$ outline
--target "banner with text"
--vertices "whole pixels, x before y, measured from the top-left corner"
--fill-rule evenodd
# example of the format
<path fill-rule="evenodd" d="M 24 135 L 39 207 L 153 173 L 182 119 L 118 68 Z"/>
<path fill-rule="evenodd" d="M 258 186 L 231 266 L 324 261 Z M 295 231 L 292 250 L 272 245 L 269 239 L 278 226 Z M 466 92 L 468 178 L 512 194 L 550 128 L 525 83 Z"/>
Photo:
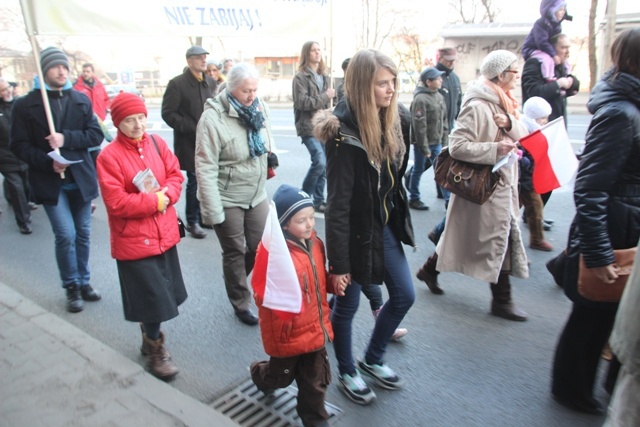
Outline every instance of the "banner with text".
<path fill-rule="evenodd" d="M 316 39 L 328 33 L 330 14 L 329 0 L 154 0 L 150 1 L 112 0 L 101 2 L 82 0 L 27 0 L 31 12 L 34 31 L 36 35 L 171 35 L 217 37 L 224 36 L 264 36 L 283 37 L 302 36 L 306 39 Z"/>

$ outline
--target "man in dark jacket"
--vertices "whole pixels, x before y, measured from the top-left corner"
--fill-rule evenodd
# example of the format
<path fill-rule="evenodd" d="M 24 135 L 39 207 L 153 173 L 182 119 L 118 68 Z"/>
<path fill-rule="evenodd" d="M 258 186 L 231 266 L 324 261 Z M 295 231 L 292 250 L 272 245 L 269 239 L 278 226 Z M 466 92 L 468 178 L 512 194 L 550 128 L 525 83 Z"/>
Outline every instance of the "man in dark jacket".
<path fill-rule="evenodd" d="M 162 100 L 161 114 L 163 119 L 174 131 L 174 151 L 179 160 L 181 169 L 186 171 L 187 180 L 186 191 L 186 211 L 187 229 L 192 237 L 200 239 L 207 235 L 201 227 L 200 206 L 197 196 L 197 183 L 195 171 L 195 154 L 196 128 L 203 111 L 205 101 L 216 94 L 216 81 L 206 74 L 206 59 L 208 52 L 199 46 L 191 46 L 186 53 L 187 66 L 182 74 L 175 77 L 169 81 Z"/>
<path fill-rule="evenodd" d="M 308 150 L 311 158 L 311 165 L 303 181 L 302 190 L 313 197 L 316 212 L 324 213 L 326 206 L 324 193 L 326 181 L 326 157 L 324 145 L 313 136 L 312 118 L 317 111 L 329 108 L 330 102 L 335 95 L 335 90 L 329 85 L 329 76 L 325 74 L 326 68 L 319 44 L 309 40 L 303 46 L 300 54 L 298 71 L 294 77 L 292 84 L 294 118 L 297 135 L 301 137 L 303 143 Z"/>
<path fill-rule="evenodd" d="M 22 234 L 32 234 L 31 221 L 31 216 L 28 197 L 26 190 L 26 181 L 28 178 L 28 165 L 17 158 L 11 151 L 9 147 L 9 133 L 11 117 L 11 110 L 13 103 L 13 89 L 8 82 L 0 77 L 0 172 L 4 176 L 5 182 L 5 191 L 8 191 L 7 199 L 11 201 L 16 221 L 19 229 Z"/>
<path fill-rule="evenodd" d="M 78 312 L 83 309 L 83 301 L 97 301 L 101 297 L 90 285 L 89 261 L 91 218 L 91 200 L 99 196 L 95 166 L 87 149 L 100 145 L 103 139 L 103 133 L 94 115 L 90 101 L 85 95 L 73 90 L 68 78 L 69 64 L 67 56 L 58 48 L 50 47 L 40 52 L 40 61 L 55 131 L 51 130 L 48 124 L 40 88 L 41 83 L 37 78 L 32 91 L 14 102 L 11 124 L 10 148 L 17 157 L 29 165 L 29 178 L 32 194 L 36 202 L 43 204 L 54 231 L 56 258 L 63 286 L 67 294 L 67 311 Z M 48 155 L 57 151 L 62 158 L 55 159 Z M 66 161 L 78 162 L 70 164 Z"/>
<path fill-rule="evenodd" d="M 456 48 L 450 47 L 439 48 L 438 61 L 435 66 L 439 71 L 443 71 L 442 78 L 442 85 L 439 92 L 444 96 L 447 110 L 448 128 L 450 133 L 453 129 L 454 125 L 460 110 L 462 97 L 462 93 L 460 79 L 454 71 L 454 65 L 457 58 Z"/>

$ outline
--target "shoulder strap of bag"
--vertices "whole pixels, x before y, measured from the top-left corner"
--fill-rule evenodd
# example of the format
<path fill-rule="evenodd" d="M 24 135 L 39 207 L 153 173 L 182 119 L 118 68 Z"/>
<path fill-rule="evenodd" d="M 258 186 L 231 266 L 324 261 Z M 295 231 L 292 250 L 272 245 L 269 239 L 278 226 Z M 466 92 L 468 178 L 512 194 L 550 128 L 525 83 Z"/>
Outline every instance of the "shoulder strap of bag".
<path fill-rule="evenodd" d="M 162 156 L 159 149 L 158 145 L 153 135 L 151 134 L 149 134 L 150 138 L 151 138 L 153 143 L 160 158 L 162 158 Z"/>
<path fill-rule="evenodd" d="M 488 102 L 486 103 L 491 111 L 495 114 L 506 114 L 508 115 L 504 109 L 500 106 L 492 103 Z M 498 142 L 503 140 L 504 139 L 500 136 L 505 132 L 503 128 L 498 128 L 498 129 L 495 139 L 494 137 L 494 142 Z M 469 98 L 465 103 L 465 105 L 476 99 L 480 100 L 482 98 L 472 97 L 474 98 Z"/>

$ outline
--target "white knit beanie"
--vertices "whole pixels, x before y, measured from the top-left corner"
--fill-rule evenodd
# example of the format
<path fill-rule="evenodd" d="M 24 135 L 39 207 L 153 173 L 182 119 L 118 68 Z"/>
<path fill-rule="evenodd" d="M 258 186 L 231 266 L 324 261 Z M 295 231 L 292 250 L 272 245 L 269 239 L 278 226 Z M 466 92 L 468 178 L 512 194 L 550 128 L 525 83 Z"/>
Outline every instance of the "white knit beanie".
<path fill-rule="evenodd" d="M 524 103 L 523 110 L 524 115 L 534 120 L 548 117 L 551 114 L 552 108 L 548 102 L 544 99 L 540 97 L 535 96 L 530 98 Z"/>
<path fill-rule="evenodd" d="M 481 74 L 486 78 L 490 80 L 496 77 L 503 72 L 513 63 L 517 60 L 517 56 L 513 53 L 506 50 L 496 50 L 489 53 L 484 59 L 481 65 L 480 70 Z"/>

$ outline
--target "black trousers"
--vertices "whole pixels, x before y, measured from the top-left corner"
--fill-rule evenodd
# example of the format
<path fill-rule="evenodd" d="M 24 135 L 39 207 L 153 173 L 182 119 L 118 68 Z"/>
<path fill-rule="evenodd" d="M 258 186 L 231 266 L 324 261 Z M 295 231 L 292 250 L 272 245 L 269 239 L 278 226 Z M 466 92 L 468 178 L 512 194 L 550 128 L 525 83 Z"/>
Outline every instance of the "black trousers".
<path fill-rule="evenodd" d="M 552 374 L 552 391 L 554 395 L 565 398 L 578 399 L 592 399 L 599 361 L 604 347 L 612 330 L 615 319 L 616 311 L 611 309 L 594 309 L 577 304 L 573 304 L 573 308 L 558 342 L 555 355 Z"/>
<path fill-rule="evenodd" d="M 326 391 L 331 379 L 331 373 L 326 348 L 314 352 L 302 354 L 297 356 L 282 358 L 271 357 L 269 361 L 255 362 L 251 365 L 251 376 L 253 381 L 259 389 L 264 391 L 287 387 L 295 380 L 298 388 L 297 405 L 296 410 L 305 426 L 323 425 L 329 417 L 324 405 Z"/>
<path fill-rule="evenodd" d="M 5 198 L 11 203 L 18 226 L 22 226 L 30 224 L 31 220 L 31 215 L 30 208 L 28 204 L 29 200 L 28 173 L 27 171 L 18 171 L 14 172 L 3 172 L 4 178 L 4 190 L 9 194 L 5 194 Z"/>

